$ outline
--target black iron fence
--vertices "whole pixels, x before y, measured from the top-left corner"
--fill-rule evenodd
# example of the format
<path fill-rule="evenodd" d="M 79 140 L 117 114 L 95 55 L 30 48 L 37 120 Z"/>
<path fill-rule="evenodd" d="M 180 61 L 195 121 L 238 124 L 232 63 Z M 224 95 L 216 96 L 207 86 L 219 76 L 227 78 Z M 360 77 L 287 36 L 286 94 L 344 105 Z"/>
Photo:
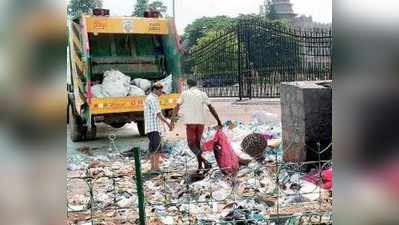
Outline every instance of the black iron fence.
<path fill-rule="evenodd" d="M 201 87 L 210 97 L 232 97 L 249 98 L 278 97 L 280 83 L 290 81 L 319 80 L 332 80 L 331 63 L 332 41 L 332 30 L 318 29 L 306 30 L 253 19 L 241 20 L 241 21 L 228 30 L 220 32 L 210 41 L 201 47 L 192 49 L 185 59 L 185 72 L 199 81 Z"/>

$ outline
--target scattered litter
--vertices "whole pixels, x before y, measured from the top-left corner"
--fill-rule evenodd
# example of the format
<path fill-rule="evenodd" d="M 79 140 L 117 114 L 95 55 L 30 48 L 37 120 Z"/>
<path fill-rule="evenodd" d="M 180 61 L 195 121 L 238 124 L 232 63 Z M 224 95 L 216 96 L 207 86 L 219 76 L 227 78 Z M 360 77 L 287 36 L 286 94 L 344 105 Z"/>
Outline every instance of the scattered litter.
<path fill-rule="evenodd" d="M 146 92 L 151 88 L 152 84 L 152 82 L 148 80 L 140 78 L 136 78 L 138 79 L 134 79 L 133 82 L 134 85 L 140 88 Z"/>
<path fill-rule="evenodd" d="M 146 208 L 147 224 L 235 224 L 259 224 L 283 224 L 288 221 L 288 217 L 294 215 L 300 217 L 305 211 L 320 210 L 320 199 L 327 210 L 331 210 L 331 203 L 326 203 L 330 197 L 329 192 L 306 180 L 306 174 L 299 168 L 277 166 L 282 163 L 281 128 L 277 125 L 251 123 L 246 125 L 238 121 L 229 121 L 222 130 L 207 129 L 202 138 L 202 143 L 206 150 L 203 155 L 213 165 L 218 164 L 222 169 L 215 166 L 207 173 L 196 176 L 192 175 L 197 166 L 196 158 L 189 149 L 185 140 L 174 143 L 165 143 L 163 152 L 167 157 L 161 161 L 161 169 L 165 173 L 152 176 L 143 176 L 143 188 L 146 201 Z M 113 154 L 90 156 L 79 151 L 76 155 L 68 159 L 68 174 L 73 173 L 77 176 L 88 177 L 93 186 L 93 208 L 101 212 L 100 217 L 115 219 L 121 218 L 134 223 L 138 216 L 137 206 L 138 202 L 135 178 L 134 160 L 123 155 Z M 72 185 L 68 191 L 68 211 L 72 211 L 90 209 L 90 191 L 86 188 L 83 193 L 79 185 Z M 241 166 L 238 171 L 237 160 L 231 160 L 234 165 L 228 164 L 224 166 L 220 159 L 224 157 L 214 153 L 214 147 L 224 145 L 216 151 L 227 148 L 229 153 L 234 158 L 245 156 L 252 160 L 245 166 Z M 248 146 L 259 146 L 260 152 L 265 158 L 264 163 L 257 162 L 243 150 L 247 145 L 242 140 L 255 133 L 260 135 L 251 136 L 254 140 Z M 142 158 L 142 172 L 148 171 L 150 167 L 148 160 Z M 276 216 L 277 203 L 279 207 L 279 214 L 288 216 L 284 221 Z M 269 134 L 266 147 L 264 134 Z M 110 211 L 115 207 L 126 211 Z M 71 179 L 72 184 L 80 179 Z M 234 172 L 235 176 L 225 175 Z M 226 142 L 220 142 L 216 137 Z M 206 142 L 212 142 L 207 147 Z"/>
<path fill-rule="evenodd" d="M 167 94 L 168 94 L 172 93 L 173 89 L 173 79 L 172 75 L 169 75 L 169 76 L 159 82 L 162 83 L 164 86 L 163 91 Z"/>
<path fill-rule="evenodd" d="M 101 98 L 107 97 L 106 96 L 103 91 L 103 86 L 100 84 L 95 84 L 97 85 L 93 85 L 91 88 L 92 93 L 94 97 Z"/>
<path fill-rule="evenodd" d="M 260 110 L 258 111 L 254 111 L 251 116 L 255 124 L 273 124 L 275 120 L 276 122 L 277 115 L 264 111 L 260 111 Z"/>
<path fill-rule="evenodd" d="M 71 163 L 70 162 L 67 166 L 67 170 L 70 171 L 75 171 L 81 169 L 78 165 Z"/>
<path fill-rule="evenodd" d="M 134 85 L 131 85 L 129 91 L 128 95 L 131 96 L 145 96 L 145 91 L 142 89 Z"/>
<path fill-rule="evenodd" d="M 150 80 L 140 78 L 134 79 L 132 82 L 130 77 L 117 70 L 110 70 L 104 72 L 104 76 L 103 80 L 101 84 L 96 84 L 91 87 L 91 91 L 94 97 L 100 98 L 111 97 L 139 96 L 145 96 L 151 88 L 152 84 Z M 173 79 L 172 75 L 170 75 L 164 79 L 160 81 L 164 86 L 164 93 L 168 94 L 172 93 L 173 89 Z"/>
<path fill-rule="evenodd" d="M 102 87 L 104 95 L 107 97 L 123 97 L 128 95 L 130 87 L 130 77 L 116 70 L 112 70 L 104 72 L 104 78 L 102 83 Z"/>
<path fill-rule="evenodd" d="M 320 172 L 320 171 L 313 169 L 310 173 L 305 176 L 304 177 L 303 179 L 316 185 L 318 185 L 322 188 L 328 190 L 332 190 L 333 183 L 332 182 L 333 174 L 332 167 L 331 167 Z"/>
<path fill-rule="evenodd" d="M 226 174 L 236 174 L 239 169 L 239 159 L 232 148 L 230 141 L 223 131 L 219 131 L 215 134 L 214 138 L 209 141 L 203 145 L 205 149 L 213 149 L 217 163 L 219 167 L 225 175 Z"/>

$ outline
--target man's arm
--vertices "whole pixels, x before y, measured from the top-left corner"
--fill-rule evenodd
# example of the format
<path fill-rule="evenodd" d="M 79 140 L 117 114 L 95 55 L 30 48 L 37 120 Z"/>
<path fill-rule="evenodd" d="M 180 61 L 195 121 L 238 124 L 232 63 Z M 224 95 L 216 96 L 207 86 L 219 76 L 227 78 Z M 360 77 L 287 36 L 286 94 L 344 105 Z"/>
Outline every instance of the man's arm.
<path fill-rule="evenodd" d="M 167 125 L 169 128 L 170 130 L 170 124 L 164 116 L 163 116 L 159 102 L 154 102 L 154 106 L 153 107 L 155 108 L 155 112 L 158 114 L 156 114 L 159 119 L 166 124 L 167 124 Z"/>
<path fill-rule="evenodd" d="M 157 117 L 169 127 L 170 130 L 171 126 L 171 125 L 168 121 L 162 114 L 160 111 L 157 115 Z"/>
<path fill-rule="evenodd" d="M 217 121 L 218 123 L 219 128 L 222 128 L 223 126 L 219 118 L 218 114 L 215 109 L 211 104 L 208 104 L 208 107 L 211 113 Z"/>

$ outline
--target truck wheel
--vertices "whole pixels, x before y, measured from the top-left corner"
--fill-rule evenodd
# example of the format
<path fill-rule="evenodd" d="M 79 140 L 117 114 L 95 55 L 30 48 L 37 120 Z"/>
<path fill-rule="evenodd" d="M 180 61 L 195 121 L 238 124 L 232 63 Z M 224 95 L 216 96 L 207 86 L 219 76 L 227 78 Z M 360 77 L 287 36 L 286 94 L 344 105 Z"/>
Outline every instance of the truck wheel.
<path fill-rule="evenodd" d="M 120 123 L 113 123 L 109 125 L 112 126 L 114 128 L 121 128 L 127 123 L 122 123 L 124 122 Z"/>
<path fill-rule="evenodd" d="M 82 139 L 83 130 L 82 125 L 79 119 L 76 115 L 73 115 L 72 109 L 69 109 L 69 122 L 71 139 L 73 142 L 77 142 L 82 141 L 83 137 Z"/>
<path fill-rule="evenodd" d="M 92 140 L 96 139 L 96 126 L 94 125 L 92 125 L 92 128 L 87 130 L 86 135 L 86 139 L 88 140 Z"/>
<path fill-rule="evenodd" d="M 139 133 L 140 136 L 143 137 L 145 136 L 145 128 L 144 121 L 138 121 L 136 122 Z"/>

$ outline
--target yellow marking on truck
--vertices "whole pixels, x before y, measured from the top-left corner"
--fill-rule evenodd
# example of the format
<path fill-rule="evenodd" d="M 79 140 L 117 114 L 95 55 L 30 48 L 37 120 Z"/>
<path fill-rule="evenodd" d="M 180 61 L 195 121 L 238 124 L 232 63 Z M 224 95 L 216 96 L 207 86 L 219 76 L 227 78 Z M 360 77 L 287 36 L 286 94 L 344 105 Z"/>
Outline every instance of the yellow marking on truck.
<path fill-rule="evenodd" d="M 84 64 L 83 63 L 74 51 L 73 55 L 73 59 L 77 66 L 79 67 L 80 71 L 84 72 L 85 70 Z"/>
<path fill-rule="evenodd" d="M 77 31 L 80 31 L 81 29 L 80 25 L 78 23 L 72 22 L 73 25 Z"/>
<path fill-rule="evenodd" d="M 144 106 L 145 96 L 138 96 L 136 97 L 129 97 L 107 98 L 92 98 L 90 105 L 90 111 L 92 115 L 97 115 L 115 113 L 141 112 L 144 111 Z M 171 94 L 167 95 L 161 95 L 160 100 L 161 109 L 165 110 L 166 109 L 172 109 L 176 106 L 179 94 Z"/>
<path fill-rule="evenodd" d="M 74 43 L 81 53 L 83 51 L 82 46 L 82 45 L 79 39 L 74 32 L 72 37 L 73 39 L 73 41 Z"/>
<path fill-rule="evenodd" d="M 87 32 L 90 33 L 127 33 L 146 34 L 150 34 L 167 35 L 169 32 L 168 20 L 161 18 L 146 18 L 124 17 L 116 17 L 86 16 Z"/>

